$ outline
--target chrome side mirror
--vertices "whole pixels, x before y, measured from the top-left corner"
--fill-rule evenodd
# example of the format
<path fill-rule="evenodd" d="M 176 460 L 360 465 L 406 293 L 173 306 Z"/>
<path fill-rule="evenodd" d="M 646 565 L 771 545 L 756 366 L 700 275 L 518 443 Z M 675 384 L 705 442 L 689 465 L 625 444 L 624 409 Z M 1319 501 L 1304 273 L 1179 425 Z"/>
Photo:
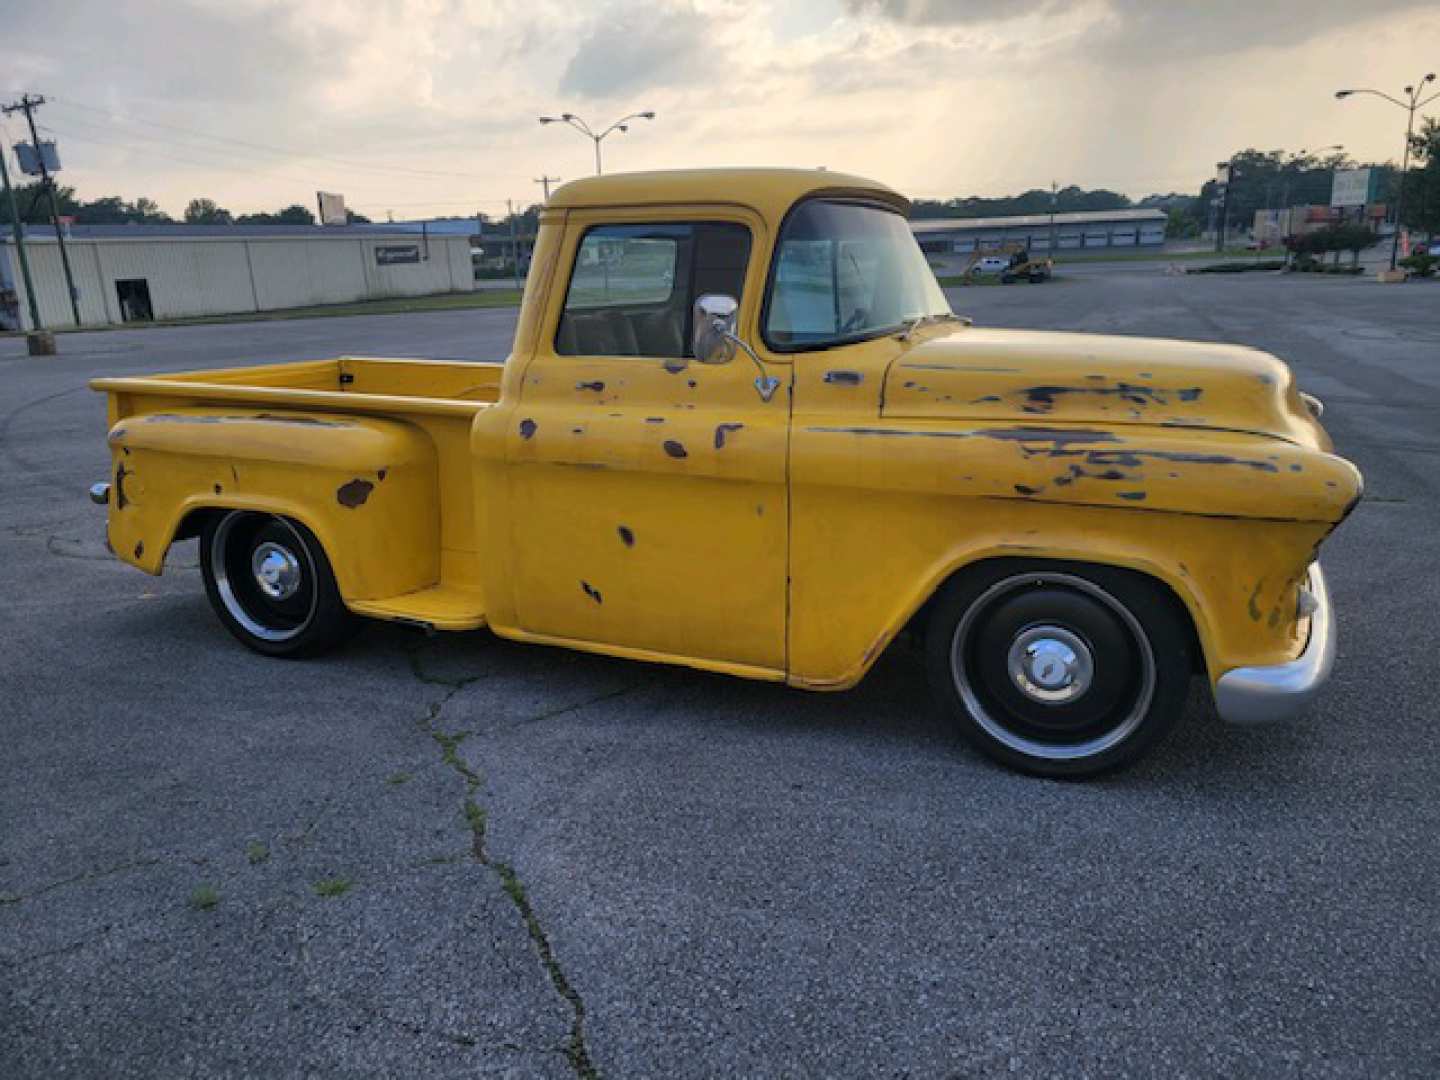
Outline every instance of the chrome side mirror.
<path fill-rule="evenodd" d="M 730 362 L 738 349 L 744 351 L 754 363 L 759 373 L 754 383 L 761 400 L 768 403 L 780 385 L 780 380 L 768 374 L 755 351 L 736 334 L 738 319 L 738 301 L 733 297 L 722 294 L 704 294 L 695 301 L 693 312 L 692 351 L 696 360 L 706 364 L 722 364 Z"/>
<path fill-rule="evenodd" d="M 694 358 L 703 364 L 723 364 L 731 361 L 735 353 L 735 332 L 738 315 L 738 301 L 733 297 L 722 294 L 704 294 L 695 301 L 693 309 L 692 350 Z"/>

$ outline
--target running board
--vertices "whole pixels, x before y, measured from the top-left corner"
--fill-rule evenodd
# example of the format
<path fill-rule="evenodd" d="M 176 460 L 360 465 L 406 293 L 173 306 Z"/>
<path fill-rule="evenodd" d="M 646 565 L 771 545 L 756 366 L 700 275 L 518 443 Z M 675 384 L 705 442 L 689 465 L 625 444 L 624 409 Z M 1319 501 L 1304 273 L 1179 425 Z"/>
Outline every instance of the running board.
<path fill-rule="evenodd" d="M 451 586 L 439 585 L 413 592 L 379 599 L 346 601 L 347 607 L 353 612 L 363 616 L 415 625 L 428 630 L 462 631 L 483 628 L 486 624 L 483 599 L 479 592 Z"/>

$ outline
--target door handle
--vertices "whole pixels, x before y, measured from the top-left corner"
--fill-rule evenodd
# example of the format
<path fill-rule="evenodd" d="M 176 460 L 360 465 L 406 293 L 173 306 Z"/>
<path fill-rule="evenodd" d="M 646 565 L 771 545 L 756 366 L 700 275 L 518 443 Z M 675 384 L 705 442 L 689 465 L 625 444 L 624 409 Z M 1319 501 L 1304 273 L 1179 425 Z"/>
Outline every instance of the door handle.
<path fill-rule="evenodd" d="M 830 370 L 825 373 L 822 380 L 826 383 L 852 386 L 859 385 L 863 380 L 863 373 L 849 370 Z"/>

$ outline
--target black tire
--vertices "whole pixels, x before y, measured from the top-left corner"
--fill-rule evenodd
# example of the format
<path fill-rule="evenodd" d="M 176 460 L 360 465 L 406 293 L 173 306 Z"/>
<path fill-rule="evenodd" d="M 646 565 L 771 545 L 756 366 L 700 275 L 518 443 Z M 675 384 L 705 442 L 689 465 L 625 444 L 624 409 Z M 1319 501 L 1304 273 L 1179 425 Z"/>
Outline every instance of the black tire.
<path fill-rule="evenodd" d="M 263 655 L 287 659 L 315 656 L 332 649 L 358 629 L 359 621 L 343 604 L 326 553 L 309 529 L 299 522 L 269 514 L 234 511 L 210 516 L 200 535 L 200 561 L 207 597 L 223 625 L 242 643 Z"/>
<path fill-rule="evenodd" d="M 1017 280 L 1013 275 L 1007 274 L 1001 274 L 1001 280 L 1002 284 L 1011 284 Z"/>
<path fill-rule="evenodd" d="M 1028 279 L 1030 283 L 1035 284 L 1044 282 L 1047 276 L 1041 273 L 1039 274 L 1031 274 Z"/>
<path fill-rule="evenodd" d="M 992 759 L 1018 771 L 1051 778 L 1086 778 L 1124 767 L 1151 749 L 1170 731 L 1183 711 L 1193 671 L 1189 622 L 1177 600 L 1156 582 L 1128 571 L 1070 563 L 1031 563 L 1006 560 L 979 565 L 949 582 L 932 605 L 926 636 L 927 672 L 933 693 L 965 739 Z"/>

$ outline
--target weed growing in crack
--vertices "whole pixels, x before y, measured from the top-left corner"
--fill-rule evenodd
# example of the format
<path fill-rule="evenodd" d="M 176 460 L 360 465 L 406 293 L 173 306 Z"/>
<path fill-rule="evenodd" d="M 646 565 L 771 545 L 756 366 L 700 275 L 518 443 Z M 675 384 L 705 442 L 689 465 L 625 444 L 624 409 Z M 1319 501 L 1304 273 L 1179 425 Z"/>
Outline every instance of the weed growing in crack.
<path fill-rule="evenodd" d="M 413 777 L 411 773 L 400 771 L 392 774 L 386 778 L 386 784 L 393 786 L 398 786 L 409 782 Z"/>
<path fill-rule="evenodd" d="M 262 842 L 252 840 L 246 844 L 246 855 L 250 865 L 257 865 L 266 862 L 270 856 L 270 851 L 267 845 Z"/>
<path fill-rule="evenodd" d="M 312 888 L 316 895 L 325 898 L 334 898 L 342 896 L 352 888 L 354 883 L 352 879 L 345 877 L 336 877 L 321 880 L 313 884 Z"/>
<path fill-rule="evenodd" d="M 192 891 L 188 901 L 190 907 L 199 911 L 208 911 L 214 909 L 219 903 L 220 895 L 214 887 L 208 884 L 201 884 Z"/>

